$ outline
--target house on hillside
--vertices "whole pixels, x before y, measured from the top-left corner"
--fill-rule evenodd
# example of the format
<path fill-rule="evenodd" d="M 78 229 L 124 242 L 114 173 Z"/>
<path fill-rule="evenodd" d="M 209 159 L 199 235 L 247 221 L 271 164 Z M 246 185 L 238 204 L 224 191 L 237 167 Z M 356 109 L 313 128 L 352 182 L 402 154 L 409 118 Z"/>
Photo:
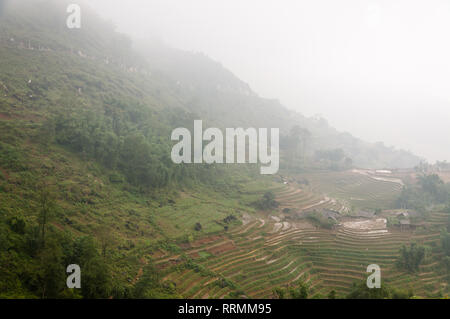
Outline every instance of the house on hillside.
<path fill-rule="evenodd" d="M 409 219 L 403 219 L 399 221 L 399 226 L 401 231 L 412 230 L 414 230 L 418 228 L 425 228 L 429 226 L 429 223 L 428 223 L 421 221 L 413 221 Z"/>
<path fill-rule="evenodd" d="M 335 227 L 340 225 L 340 223 L 338 219 L 341 215 L 340 212 L 330 209 L 323 209 L 322 214 L 322 216 L 333 222 L 333 224 L 332 228 L 334 229 Z"/>
<path fill-rule="evenodd" d="M 421 214 L 418 212 L 414 210 L 401 210 L 403 211 L 396 212 L 395 215 L 400 218 L 413 218 L 420 217 Z"/>
<path fill-rule="evenodd" d="M 366 218 L 370 219 L 375 217 L 375 212 L 363 211 L 359 211 L 353 216 L 355 217 L 359 217 Z"/>
<path fill-rule="evenodd" d="M 400 230 L 403 231 L 410 230 L 411 228 L 411 222 L 407 219 L 403 219 L 399 221 L 400 225 Z"/>
<path fill-rule="evenodd" d="M 401 211 L 403 212 L 398 212 L 396 215 L 396 217 L 401 218 L 407 218 L 409 217 L 409 213 L 406 211 Z"/>

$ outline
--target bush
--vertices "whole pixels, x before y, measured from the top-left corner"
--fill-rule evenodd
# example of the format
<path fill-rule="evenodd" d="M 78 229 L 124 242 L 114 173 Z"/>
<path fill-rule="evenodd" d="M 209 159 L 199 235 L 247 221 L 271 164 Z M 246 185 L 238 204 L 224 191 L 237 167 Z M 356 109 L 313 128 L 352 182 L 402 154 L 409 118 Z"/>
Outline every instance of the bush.
<path fill-rule="evenodd" d="M 316 211 L 314 211 L 306 214 L 306 218 L 313 224 L 319 227 L 321 227 L 327 229 L 332 229 L 336 222 L 335 220 L 326 217 Z"/>
<path fill-rule="evenodd" d="M 309 294 L 309 288 L 306 283 L 300 282 L 297 287 L 289 287 L 288 289 L 280 288 L 282 287 L 277 287 L 272 290 L 273 293 L 277 299 L 287 299 L 285 298 L 294 299 L 307 299 Z"/>
<path fill-rule="evenodd" d="M 335 290 L 331 290 L 328 294 L 328 299 L 336 299 L 336 292 Z"/>
<path fill-rule="evenodd" d="M 12 231 L 13 230 L 15 232 L 19 234 L 24 234 L 25 232 L 26 223 L 22 216 L 15 216 L 13 217 L 11 217 L 8 221 L 8 223 Z"/>
<path fill-rule="evenodd" d="M 121 175 L 114 173 L 109 176 L 109 179 L 112 184 L 113 183 L 123 183 L 124 181 L 123 177 Z"/>
<path fill-rule="evenodd" d="M 16 171 L 21 171 L 26 169 L 25 161 L 22 154 L 19 149 L 8 144 L 0 142 L 0 166 L 4 168 L 9 169 Z"/>
<path fill-rule="evenodd" d="M 269 191 L 264 194 L 263 198 L 253 203 L 253 207 L 254 205 L 257 209 L 264 210 L 269 210 L 277 208 L 279 205 L 279 204 L 275 199 L 275 195 L 270 191 Z"/>
<path fill-rule="evenodd" d="M 390 298 L 390 293 L 389 289 L 385 286 L 383 285 L 379 288 L 368 288 L 367 285 L 366 281 L 364 281 L 360 283 L 353 283 L 350 293 L 345 297 L 348 299 L 383 299 Z"/>
<path fill-rule="evenodd" d="M 237 218 L 233 215 L 228 215 L 227 217 L 223 219 L 223 222 L 228 223 L 232 222 L 233 221 L 237 220 Z"/>

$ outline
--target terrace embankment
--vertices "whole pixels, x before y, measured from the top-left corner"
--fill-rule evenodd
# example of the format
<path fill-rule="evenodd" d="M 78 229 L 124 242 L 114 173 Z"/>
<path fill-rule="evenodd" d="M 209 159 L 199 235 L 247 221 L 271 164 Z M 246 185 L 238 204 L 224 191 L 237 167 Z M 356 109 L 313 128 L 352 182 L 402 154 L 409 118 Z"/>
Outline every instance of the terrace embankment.
<path fill-rule="evenodd" d="M 412 289 L 419 297 L 430 297 L 440 292 L 449 293 L 444 274 L 439 272 L 439 250 L 431 249 L 417 273 L 411 274 L 398 269 L 396 263 L 401 245 L 413 242 L 434 247 L 438 246 L 440 226 L 446 223 L 447 214 L 436 212 L 430 214 L 427 228 L 400 231 L 400 229 L 388 227 L 386 219 L 382 217 L 365 218 L 343 217 L 333 229 L 325 229 L 314 226 L 305 219 L 290 218 L 289 215 L 311 209 L 332 209 L 345 215 L 348 209 L 344 203 L 351 197 L 364 197 L 363 202 L 370 203 L 382 200 L 388 207 L 393 193 L 398 190 L 398 184 L 370 178 L 362 174 L 349 173 L 341 175 L 341 180 L 334 180 L 335 185 L 341 185 L 333 192 L 342 196 L 338 199 L 331 198 L 330 193 L 322 195 L 316 186 L 329 180 L 323 176 L 311 178 L 313 186 L 301 188 L 295 185 L 285 185 L 274 188 L 276 198 L 281 204 L 280 209 L 268 212 L 245 213 L 245 223 L 218 236 L 205 237 L 183 251 L 191 258 L 190 267 L 173 267 L 170 257 L 155 258 L 155 262 L 168 273 L 164 279 L 175 283 L 181 294 L 187 298 L 219 298 L 232 297 L 269 298 L 273 297 L 273 288 L 294 285 L 301 280 L 309 284 L 312 296 L 322 297 L 334 289 L 340 297 L 348 293 L 353 282 L 362 280 L 367 277 L 366 269 L 369 264 L 377 264 L 381 267 L 382 281 L 396 288 Z M 353 193 L 351 189 L 356 181 L 364 189 L 370 188 L 371 192 Z M 285 208 L 291 208 L 287 214 Z"/>

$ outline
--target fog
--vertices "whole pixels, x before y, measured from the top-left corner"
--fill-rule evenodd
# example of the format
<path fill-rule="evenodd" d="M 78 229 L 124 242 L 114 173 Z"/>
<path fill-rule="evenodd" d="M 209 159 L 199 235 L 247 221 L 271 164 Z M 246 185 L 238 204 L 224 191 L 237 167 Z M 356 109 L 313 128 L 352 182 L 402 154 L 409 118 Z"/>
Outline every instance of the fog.
<path fill-rule="evenodd" d="M 448 37 L 450 26 L 450 2 L 433 0 L 428 1 L 406 0 L 371 1 L 365 0 L 316 0 L 312 1 L 250 0 L 88 0 L 98 13 L 114 22 L 118 30 L 140 38 L 157 36 L 171 46 L 186 50 L 203 52 L 218 61 L 247 83 L 261 96 L 278 99 L 288 108 L 297 110 L 307 116 L 320 114 L 339 130 L 346 131 L 368 141 L 382 141 L 386 144 L 410 150 L 432 161 L 450 159 L 450 106 L 450 44 Z"/>

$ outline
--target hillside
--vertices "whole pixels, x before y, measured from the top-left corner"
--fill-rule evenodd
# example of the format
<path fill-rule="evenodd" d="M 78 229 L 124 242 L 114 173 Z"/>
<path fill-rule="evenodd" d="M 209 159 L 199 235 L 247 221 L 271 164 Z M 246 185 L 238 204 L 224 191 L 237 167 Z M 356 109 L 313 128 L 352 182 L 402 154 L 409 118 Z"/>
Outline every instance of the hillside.
<path fill-rule="evenodd" d="M 263 99 L 250 89 L 249 85 L 237 78 L 220 64 L 210 59 L 203 54 L 182 51 L 165 46 L 160 42 L 136 43 L 137 51 L 146 58 L 150 67 L 168 76 L 176 85 L 177 93 L 183 97 L 184 107 L 188 110 L 205 118 L 218 127 L 279 127 L 281 134 L 287 135 L 293 126 L 298 125 L 310 132 L 311 138 L 307 140 L 308 147 L 304 150 L 308 156 L 312 156 L 316 150 L 343 149 L 346 155 L 352 159 L 355 166 L 365 168 L 410 168 L 416 166 L 422 159 L 406 151 L 396 149 L 386 146 L 382 143 L 371 144 L 354 137 L 350 134 L 339 132 L 328 124 L 324 118 L 307 118 L 297 112 L 291 111 L 275 100 Z"/>
<path fill-rule="evenodd" d="M 16 9 L 15 15 L 20 15 L 21 19 L 4 17 L 2 27 L 2 41 L 18 48 L 32 48 L 46 52 L 76 55 L 97 65 L 102 64 L 109 69 L 115 67 L 129 73 L 136 73 L 141 86 L 160 101 L 139 101 L 148 106 L 179 107 L 193 114 L 201 114 L 203 119 L 218 127 L 279 127 L 282 134 L 288 134 L 293 125 L 298 125 L 312 133 L 305 153 L 312 156 L 315 151 L 341 148 L 356 166 L 366 168 L 408 168 L 417 165 L 421 159 L 410 153 L 384 146 L 382 143 L 372 144 L 364 142 L 346 133 L 341 133 L 329 126 L 325 119 L 307 118 L 298 113 L 290 111 L 276 101 L 259 98 L 249 86 L 220 65 L 202 54 L 186 52 L 170 48 L 158 42 L 135 43 L 136 50 L 132 50 L 132 43 L 127 37 L 114 32 L 113 27 L 101 22 L 95 14 L 85 9 L 83 16 L 83 28 L 76 30 L 70 30 L 64 27 L 64 3 L 60 3 L 51 10 L 44 11 L 38 1 L 35 9 L 30 11 L 29 1 L 23 1 L 26 8 Z M 77 89 L 85 89 L 87 84 L 93 84 L 82 77 Z M 18 23 L 28 26 L 25 28 L 18 27 Z"/>
<path fill-rule="evenodd" d="M 393 268 L 394 260 L 401 243 L 413 240 L 438 247 L 439 231 L 447 217 L 440 207 L 429 216 L 435 222 L 425 234 L 392 232 L 374 237 L 388 246 L 373 245 L 373 255 L 358 249 L 367 235 L 348 229 L 323 230 L 300 214 L 316 209 L 334 209 L 345 215 L 359 209 L 393 209 L 402 190 L 398 184 L 368 178 L 345 169 L 330 172 L 315 164 L 315 152 L 340 149 L 359 167 L 413 167 L 421 159 L 406 152 L 364 142 L 345 133 L 339 133 L 323 120 L 310 119 L 288 110 L 277 102 L 258 97 L 247 85 L 221 66 L 204 55 L 185 52 L 154 43 L 132 45 L 131 41 L 87 9 L 83 11 L 83 28 L 69 31 L 64 25 L 66 1 L 22 0 L 3 10 L 0 22 L 0 298 L 83 298 L 237 297 L 273 297 L 272 288 L 304 280 L 311 283 L 312 292 L 319 297 L 334 288 L 342 296 L 349 291 L 351 280 L 363 278 L 364 268 L 355 266 L 368 262 L 370 257 L 381 256 L 392 280 L 403 288 L 416 276 L 402 274 Z M 201 117 L 207 125 L 221 127 L 280 127 L 285 137 L 296 124 L 311 133 L 304 151 L 309 160 L 300 170 L 289 171 L 289 185 L 279 176 L 261 176 L 255 165 L 175 165 L 170 158 L 170 132 L 177 127 L 189 127 Z M 423 297 L 435 295 L 448 289 L 437 281 L 445 275 L 434 271 L 435 265 L 440 272 L 442 252 L 436 247 L 419 273 L 430 285 L 428 289 L 415 288 Z M 65 266 L 72 263 L 80 264 L 83 270 L 83 286 L 80 292 L 65 288 Z M 271 191 L 281 206 L 269 211 L 261 210 L 267 191 Z M 339 271 L 340 267 L 348 268 L 348 276 L 329 282 Z M 350 256 L 348 264 L 337 265 L 342 256 Z M 298 240 L 306 246 L 297 251 Z M 354 188 L 354 184 L 363 186 L 364 192 Z M 285 208 L 298 215 L 289 216 Z M 308 179 L 308 187 L 299 182 Z"/>

